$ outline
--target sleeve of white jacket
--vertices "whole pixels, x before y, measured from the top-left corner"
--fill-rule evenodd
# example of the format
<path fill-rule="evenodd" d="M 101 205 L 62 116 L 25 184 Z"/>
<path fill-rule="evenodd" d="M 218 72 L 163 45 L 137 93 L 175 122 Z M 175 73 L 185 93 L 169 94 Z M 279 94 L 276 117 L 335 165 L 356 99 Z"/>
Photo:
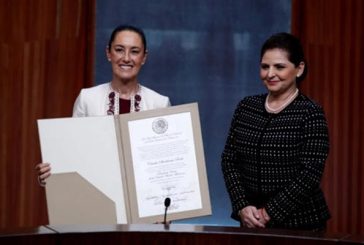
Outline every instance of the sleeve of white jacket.
<path fill-rule="evenodd" d="M 87 115 L 86 108 L 84 104 L 84 102 L 82 98 L 82 89 L 76 100 L 74 104 L 73 111 L 73 117 L 86 117 Z"/>

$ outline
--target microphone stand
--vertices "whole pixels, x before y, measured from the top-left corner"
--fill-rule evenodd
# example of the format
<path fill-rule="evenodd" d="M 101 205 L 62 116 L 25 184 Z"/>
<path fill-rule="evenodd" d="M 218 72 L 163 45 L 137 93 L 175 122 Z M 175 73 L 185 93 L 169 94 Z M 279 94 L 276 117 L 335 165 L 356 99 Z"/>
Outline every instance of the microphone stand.
<path fill-rule="evenodd" d="M 168 224 L 167 223 L 167 212 L 169 205 L 170 207 L 171 200 L 168 196 L 167 199 L 166 197 L 164 203 L 165 207 L 164 218 L 163 224 L 166 225 L 170 225 Z"/>

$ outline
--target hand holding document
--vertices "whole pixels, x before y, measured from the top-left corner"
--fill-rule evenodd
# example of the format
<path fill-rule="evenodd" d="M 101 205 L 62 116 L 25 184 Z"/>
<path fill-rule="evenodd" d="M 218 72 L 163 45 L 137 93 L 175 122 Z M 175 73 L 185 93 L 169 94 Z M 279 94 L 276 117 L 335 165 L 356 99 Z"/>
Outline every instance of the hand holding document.
<path fill-rule="evenodd" d="M 168 197 L 172 201 L 168 210 L 170 220 L 181 219 L 212 214 L 211 210 L 199 120 L 197 103 L 160 109 L 120 115 L 113 117 L 79 118 L 38 120 L 43 161 L 52 162 L 53 174 L 50 178 L 50 183 L 54 174 L 76 172 L 87 182 L 115 204 L 116 223 L 153 223 L 157 220 L 162 220 L 165 213 L 164 200 Z M 57 196 L 52 194 L 55 185 L 47 185 L 47 198 L 48 206 L 51 202 L 54 207 L 49 207 L 50 223 L 58 223 L 56 219 L 52 221 L 52 214 L 58 204 L 48 199 Z M 114 194 L 107 190 L 108 182 L 113 181 Z M 95 121 L 100 123 L 96 127 L 86 125 L 95 125 Z M 48 127 L 52 127 L 52 131 L 44 130 Z M 68 159 L 67 155 L 74 155 L 72 159 Z M 66 199 L 62 202 L 72 202 L 72 200 Z M 101 169 L 109 169 L 108 174 Z M 91 212 L 104 212 L 100 209 Z M 81 219 L 72 222 L 82 223 Z M 55 131 L 60 133 L 55 138 Z"/>

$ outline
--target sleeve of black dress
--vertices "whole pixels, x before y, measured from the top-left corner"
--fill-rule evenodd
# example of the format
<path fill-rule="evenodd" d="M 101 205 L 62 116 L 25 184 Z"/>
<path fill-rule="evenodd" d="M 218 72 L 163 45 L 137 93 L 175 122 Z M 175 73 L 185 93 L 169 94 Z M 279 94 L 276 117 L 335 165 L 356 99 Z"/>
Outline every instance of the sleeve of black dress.
<path fill-rule="evenodd" d="M 234 114 L 226 142 L 222 155 L 222 170 L 225 182 L 226 187 L 231 201 L 232 207 L 232 213 L 231 217 L 239 221 L 240 219 L 238 215 L 239 210 L 246 206 L 250 205 L 245 198 L 245 193 L 244 186 L 242 185 L 240 172 L 238 171 L 237 166 L 238 155 L 236 149 L 235 137 L 236 135 L 236 120 L 242 110 L 241 109 L 243 102 L 240 102 L 235 111 Z"/>

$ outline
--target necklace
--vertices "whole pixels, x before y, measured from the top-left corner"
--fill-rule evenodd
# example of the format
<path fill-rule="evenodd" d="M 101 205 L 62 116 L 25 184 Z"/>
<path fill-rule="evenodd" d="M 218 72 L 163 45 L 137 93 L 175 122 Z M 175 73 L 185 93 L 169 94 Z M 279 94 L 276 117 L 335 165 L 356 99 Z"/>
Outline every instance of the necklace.
<path fill-rule="evenodd" d="M 296 91 L 289 97 L 288 98 L 282 105 L 277 108 L 274 109 L 270 107 L 268 102 L 270 94 L 268 92 L 267 98 L 266 96 L 265 106 L 266 110 L 271 113 L 275 113 L 275 114 L 280 112 L 281 111 L 297 97 L 299 91 L 296 87 Z"/>
<path fill-rule="evenodd" d="M 108 105 L 109 107 L 107 111 L 107 115 L 115 115 L 119 114 L 120 108 L 119 102 L 120 100 L 120 93 L 112 88 L 111 83 L 110 84 L 110 90 L 108 94 Z M 136 112 L 140 111 L 141 94 L 141 87 L 138 83 L 137 86 L 136 92 L 130 94 L 130 112 Z"/>

